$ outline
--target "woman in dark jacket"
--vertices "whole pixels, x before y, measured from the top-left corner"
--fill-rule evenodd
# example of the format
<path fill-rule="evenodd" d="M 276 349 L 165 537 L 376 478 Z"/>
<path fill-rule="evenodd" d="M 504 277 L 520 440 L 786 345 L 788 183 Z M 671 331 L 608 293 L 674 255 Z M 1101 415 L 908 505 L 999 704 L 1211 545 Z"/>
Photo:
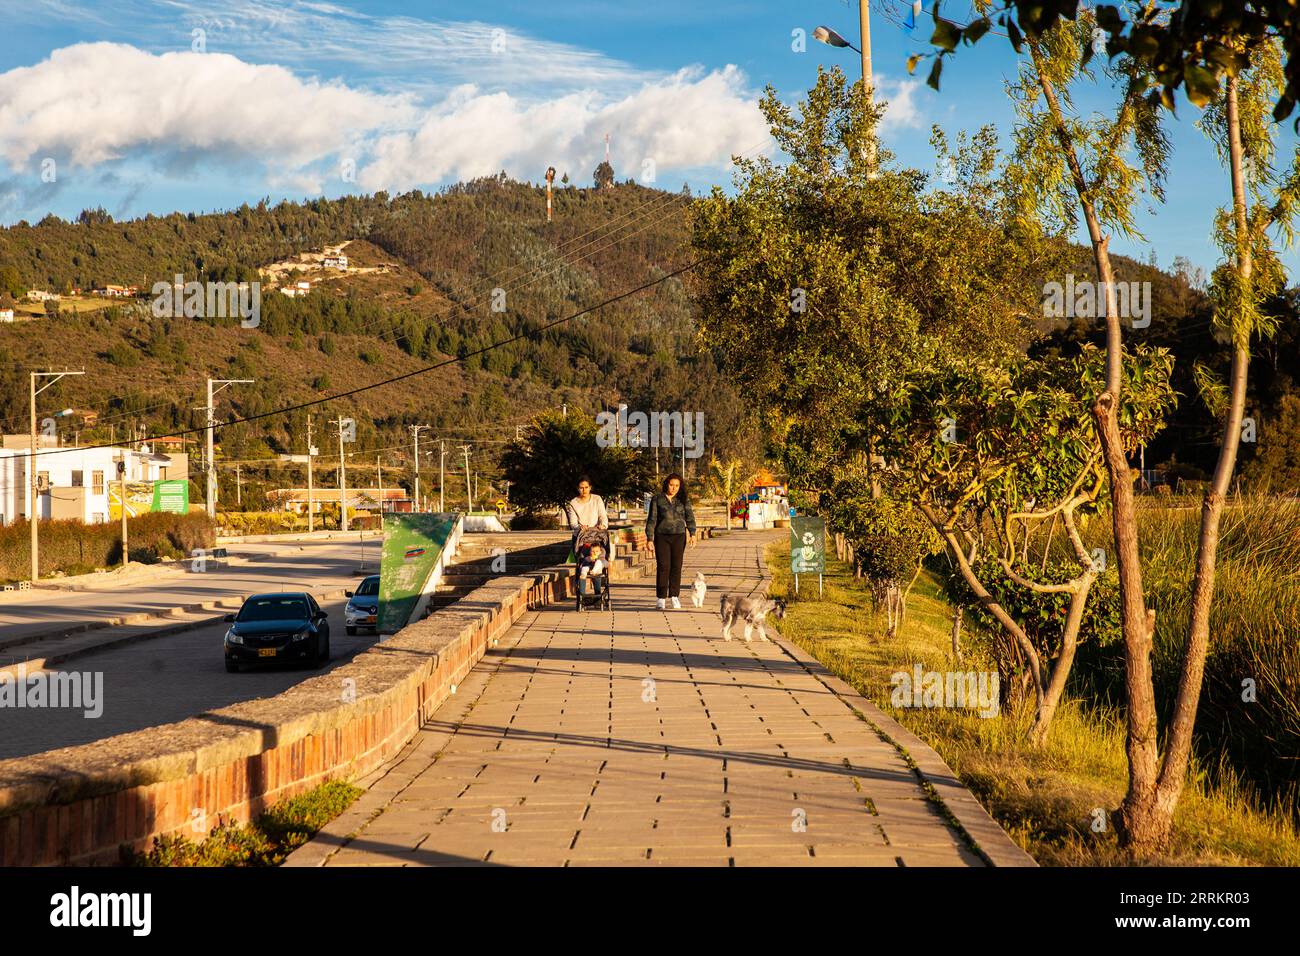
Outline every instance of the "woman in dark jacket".
<path fill-rule="evenodd" d="M 648 508 L 646 530 L 648 551 L 656 558 L 657 609 L 664 609 L 668 599 L 674 609 L 680 609 L 680 591 L 683 557 L 686 545 L 694 540 L 696 529 L 695 520 L 682 477 L 674 472 L 664 480 L 661 492 L 653 497 Z"/>

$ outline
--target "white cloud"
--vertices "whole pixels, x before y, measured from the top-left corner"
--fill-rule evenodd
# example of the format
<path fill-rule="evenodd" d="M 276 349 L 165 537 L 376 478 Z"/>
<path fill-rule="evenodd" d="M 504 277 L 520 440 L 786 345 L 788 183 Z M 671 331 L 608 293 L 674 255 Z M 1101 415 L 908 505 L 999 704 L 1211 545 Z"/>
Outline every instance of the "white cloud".
<path fill-rule="evenodd" d="M 95 166 L 144 150 L 163 166 L 182 155 L 193 161 L 207 156 L 226 164 L 252 161 L 265 167 L 269 179 L 292 175 L 327 156 L 354 149 L 365 133 L 412 121 L 415 112 L 408 98 L 360 92 L 339 84 L 300 79 L 282 67 L 248 64 L 226 54 L 182 52 L 153 55 L 124 44 L 92 43 L 60 48 L 35 66 L 12 69 L 0 76 L 0 154 L 14 170 L 27 167 L 34 157 L 55 156 L 73 168 Z"/>
<path fill-rule="evenodd" d="M 591 90 L 537 103 L 525 103 L 506 93 L 483 93 L 470 85 L 459 88 L 414 131 L 381 136 L 375 147 L 372 161 L 362 170 L 358 181 L 367 189 L 401 190 L 420 183 L 447 178 L 466 179 L 504 169 L 515 177 L 537 179 L 548 164 L 569 173 L 577 181 L 585 181 L 603 155 L 603 135 L 611 133 L 611 159 L 618 177 L 642 179 L 650 161 L 656 177 L 667 170 L 725 166 L 732 155 L 761 149 L 768 143 L 767 127 L 735 66 L 708 73 L 693 68 L 647 84 L 624 98 L 607 102 Z"/>
<path fill-rule="evenodd" d="M 768 144 L 766 127 L 737 67 L 708 72 L 695 68 L 648 80 L 625 94 L 590 87 L 549 98 L 521 99 L 511 94 L 464 83 L 445 95 L 385 94 L 299 77 L 283 66 L 251 64 L 225 53 L 174 52 L 153 54 L 125 44 L 88 42 L 59 49 L 37 64 L 0 74 L 0 156 L 16 174 L 34 174 L 41 157 L 56 156 L 61 168 L 90 168 L 124 159 L 141 160 L 166 176 L 205 166 L 230 171 L 254 166 L 268 185 L 313 193 L 338 174 L 341 160 L 353 160 L 362 188 L 396 190 L 505 171 L 519 178 L 537 179 L 549 164 L 584 182 L 601 157 L 605 132 L 612 133 L 614 166 L 619 177 L 643 179 L 648 159 L 658 176 L 677 170 L 725 166 L 733 153 L 753 151 Z"/>
<path fill-rule="evenodd" d="M 28 0 L 41 17 L 81 26 L 94 19 L 97 38 L 119 39 L 151 49 L 189 47 L 191 28 L 204 29 L 209 51 L 230 53 L 250 62 L 268 62 L 317 71 L 323 68 L 366 78 L 369 85 L 391 90 L 448 90 L 467 81 L 486 88 L 528 88 L 559 94 L 590 88 L 627 90 L 658 76 L 596 51 L 523 33 L 512 28 L 481 21 L 459 21 L 394 14 L 376 15 L 336 4 L 289 0 L 187 0 L 182 4 L 168 0 L 114 0 L 112 22 L 105 22 L 103 0 Z"/>
<path fill-rule="evenodd" d="M 895 80 L 881 79 L 875 83 L 880 92 L 880 96 L 888 100 L 886 112 L 881 123 L 881 130 L 886 131 L 907 128 L 921 127 L 923 118 L 916 96 L 922 85 L 921 81 L 910 79 Z"/>

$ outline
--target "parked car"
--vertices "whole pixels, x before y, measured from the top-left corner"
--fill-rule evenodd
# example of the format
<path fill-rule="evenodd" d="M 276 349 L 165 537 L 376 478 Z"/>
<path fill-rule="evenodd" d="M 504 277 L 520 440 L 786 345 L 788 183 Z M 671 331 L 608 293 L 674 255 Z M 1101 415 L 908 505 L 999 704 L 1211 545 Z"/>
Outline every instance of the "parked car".
<path fill-rule="evenodd" d="M 330 639 L 328 617 L 308 592 L 285 592 L 256 595 L 246 600 L 238 613 L 226 615 L 225 620 L 231 624 L 224 640 L 225 665 L 228 672 L 238 672 L 243 664 L 304 660 L 318 667 L 330 660 Z"/>
<path fill-rule="evenodd" d="M 363 579 L 355 592 L 349 591 L 345 592 L 349 599 L 345 609 L 345 629 L 348 636 L 356 635 L 359 628 L 377 630 L 378 595 L 380 579 L 379 575 L 372 575 Z"/>

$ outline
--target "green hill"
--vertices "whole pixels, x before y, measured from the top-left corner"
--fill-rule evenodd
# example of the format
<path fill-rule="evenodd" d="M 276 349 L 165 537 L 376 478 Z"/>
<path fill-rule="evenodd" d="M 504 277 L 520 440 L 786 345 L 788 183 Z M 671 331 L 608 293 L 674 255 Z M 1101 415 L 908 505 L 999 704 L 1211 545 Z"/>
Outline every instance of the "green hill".
<path fill-rule="evenodd" d="M 93 312 L 59 314 L 0 327 L 0 417 L 7 432 L 27 429 L 26 366 L 84 366 L 86 376 L 66 379 L 50 393 L 50 404 L 99 414 L 94 427 L 72 419 L 82 441 L 118 439 L 136 427 L 154 435 L 199 426 L 206 377 L 255 379 L 222 392 L 218 418 L 255 415 L 462 356 L 465 362 L 314 409 L 316 442 L 328 454 L 326 417 L 356 417 L 358 464 L 382 454 L 387 469 L 408 453 L 411 422 L 434 426 L 422 438 L 445 436 L 479 444 L 474 461 L 486 470 L 517 423 L 561 402 L 592 412 L 622 399 L 635 408 L 704 411 L 709 453 L 754 455 L 757 441 L 735 389 L 722 379 L 711 356 L 697 354 L 687 295 L 678 278 L 548 331 L 475 356 L 468 353 L 573 314 L 654 279 L 686 261 L 686 196 L 626 184 L 603 190 L 557 189 L 553 223 L 546 223 L 544 191 L 501 176 L 450 188 L 437 195 L 413 193 L 251 206 L 217 214 L 153 216 L 118 224 L 100 211 L 85 212 L 75 224 L 55 219 L 0 230 L 0 265 L 12 286 L 53 291 L 133 284 L 143 290 L 174 277 L 220 281 L 262 279 L 260 326 L 242 329 L 237 319 L 154 318 L 147 297 Z M 283 483 L 250 462 L 278 453 L 303 451 L 306 411 L 218 430 L 222 458 L 251 463 L 240 470 L 259 507 L 258 482 Z M 352 269 L 345 275 L 304 264 L 301 273 L 282 271 L 284 263 L 344 242 Z M 289 299 L 271 286 L 302 278 L 313 282 L 310 294 Z M 260 273 L 277 262 L 282 272 Z"/>

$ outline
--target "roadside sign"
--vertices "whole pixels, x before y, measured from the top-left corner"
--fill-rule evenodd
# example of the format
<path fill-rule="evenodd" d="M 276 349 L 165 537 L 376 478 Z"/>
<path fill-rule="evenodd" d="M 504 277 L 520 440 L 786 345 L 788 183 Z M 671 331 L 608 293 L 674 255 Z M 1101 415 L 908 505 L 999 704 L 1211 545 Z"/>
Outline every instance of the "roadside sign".
<path fill-rule="evenodd" d="M 791 573 L 824 573 L 825 567 L 824 553 L 825 531 L 825 521 L 819 517 L 800 516 L 791 518 Z"/>
<path fill-rule="evenodd" d="M 822 578 L 825 568 L 825 523 L 823 518 L 806 516 L 790 517 L 791 537 L 791 569 L 795 579 L 795 592 L 798 593 L 799 575 L 805 573 L 818 575 L 819 595 L 822 591 Z"/>
<path fill-rule="evenodd" d="M 185 478 L 159 481 L 126 482 L 126 507 L 128 518 L 151 512 L 164 512 L 187 513 L 189 506 L 189 482 Z M 117 521 L 122 518 L 121 482 L 115 481 L 108 484 L 109 521 Z"/>
<path fill-rule="evenodd" d="M 392 634 L 421 619 L 434 589 L 441 580 L 443 567 L 456 545 L 460 526 L 460 515 L 455 513 L 388 513 L 383 514 L 384 539 L 381 558 L 378 621 L 379 634 Z"/>
<path fill-rule="evenodd" d="M 154 482 L 151 510 L 157 512 L 187 513 L 189 505 L 188 493 L 189 489 L 189 483 L 187 479 L 175 479 L 173 480 L 162 480 Z"/>

